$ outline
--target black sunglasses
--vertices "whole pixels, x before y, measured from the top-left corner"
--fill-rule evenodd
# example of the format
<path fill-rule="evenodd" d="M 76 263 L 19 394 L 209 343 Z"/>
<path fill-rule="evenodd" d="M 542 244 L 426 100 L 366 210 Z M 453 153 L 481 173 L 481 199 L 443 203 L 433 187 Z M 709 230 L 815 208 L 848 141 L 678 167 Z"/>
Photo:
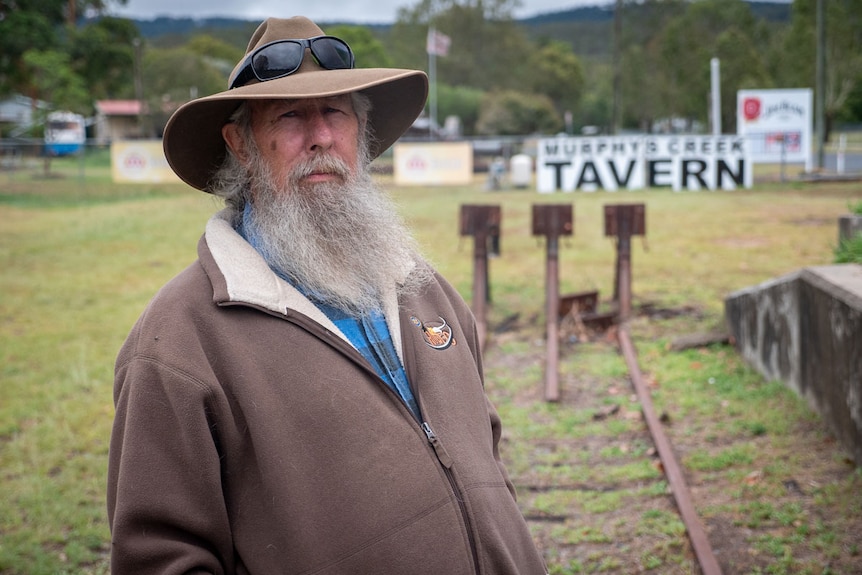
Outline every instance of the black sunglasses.
<path fill-rule="evenodd" d="M 306 39 L 289 39 L 273 41 L 257 49 L 246 57 L 236 77 L 230 82 L 229 90 L 243 85 L 255 78 L 260 81 L 266 81 L 288 76 L 299 69 L 304 57 L 305 49 L 309 48 L 314 58 L 321 67 L 331 70 L 353 68 L 355 63 L 353 53 L 348 44 L 341 39 L 331 36 L 320 36 Z"/>

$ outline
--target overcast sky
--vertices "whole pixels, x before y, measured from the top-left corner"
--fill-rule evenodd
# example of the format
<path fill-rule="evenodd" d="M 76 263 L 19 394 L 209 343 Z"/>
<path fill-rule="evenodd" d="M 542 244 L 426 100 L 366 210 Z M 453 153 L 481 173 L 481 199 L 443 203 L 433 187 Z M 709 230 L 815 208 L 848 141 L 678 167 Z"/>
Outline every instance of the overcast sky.
<path fill-rule="evenodd" d="M 342 21 L 361 23 L 394 23 L 398 7 L 413 7 L 419 0 L 356 0 L 328 2 L 319 0 L 176 0 L 128 0 L 127 6 L 113 10 L 114 15 L 143 19 L 151 19 L 158 16 L 191 17 L 202 18 L 216 16 L 224 16 L 252 20 L 261 20 L 269 16 L 285 17 L 304 15 L 317 22 Z M 523 0 L 523 6 L 514 15 L 519 18 L 581 6 L 609 4 L 614 0 Z"/>

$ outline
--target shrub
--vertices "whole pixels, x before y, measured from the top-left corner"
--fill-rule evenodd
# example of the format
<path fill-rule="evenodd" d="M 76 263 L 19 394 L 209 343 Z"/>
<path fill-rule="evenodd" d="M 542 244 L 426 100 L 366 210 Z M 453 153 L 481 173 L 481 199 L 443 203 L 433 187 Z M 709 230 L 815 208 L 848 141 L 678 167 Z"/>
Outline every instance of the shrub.
<path fill-rule="evenodd" d="M 834 263 L 853 263 L 862 264 L 862 234 L 858 234 L 853 238 L 841 241 L 835 251 Z"/>

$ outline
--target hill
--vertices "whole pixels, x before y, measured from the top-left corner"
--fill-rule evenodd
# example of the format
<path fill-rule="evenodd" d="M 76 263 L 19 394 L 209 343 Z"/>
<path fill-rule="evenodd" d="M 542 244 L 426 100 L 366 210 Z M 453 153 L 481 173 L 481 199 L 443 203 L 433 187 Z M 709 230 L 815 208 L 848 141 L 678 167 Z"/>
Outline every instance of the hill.
<path fill-rule="evenodd" d="M 560 40 L 571 44 L 574 52 L 580 56 L 589 57 L 609 57 L 611 50 L 611 40 L 613 36 L 614 8 L 613 2 L 608 4 L 583 7 L 538 15 L 517 21 L 525 28 L 528 35 L 533 39 L 546 38 Z M 642 39 L 650 36 L 650 32 L 647 28 L 663 10 L 677 11 L 677 7 L 670 5 L 663 7 L 654 5 L 648 6 L 642 3 L 631 3 L 626 5 L 627 20 L 624 24 L 627 34 Z M 772 24 L 781 25 L 789 23 L 792 4 L 781 1 L 753 1 L 748 3 L 755 18 Z"/>
<path fill-rule="evenodd" d="M 613 2 L 540 14 L 517 20 L 531 39 L 546 38 L 561 40 L 571 44 L 575 53 L 585 57 L 607 57 L 610 53 L 610 41 L 612 35 L 614 15 Z M 151 19 L 133 19 L 142 36 L 159 45 L 176 45 L 185 42 L 190 35 L 198 33 L 208 33 L 243 48 L 258 21 L 222 17 L 212 18 L 169 17 L 162 16 Z M 785 24 L 790 20 L 791 4 L 785 1 L 751 1 L 750 6 L 755 17 L 776 24 Z M 363 24 L 379 36 L 385 36 L 392 24 L 382 23 L 378 24 Z M 627 4 L 626 9 L 636 13 L 648 10 L 644 4 Z M 320 22 L 322 28 L 343 24 L 351 25 L 355 23 L 340 21 Z M 648 22 L 649 18 L 646 14 L 629 19 L 635 22 Z M 636 38 L 647 34 L 647 30 L 638 30 L 636 26 L 631 32 Z"/>
<path fill-rule="evenodd" d="M 569 22 L 603 22 L 612 21 L 614 16 L 614 5 L 612 1 L 607 3 L 539 14 L 531 17 L 518 20 L 524 26 L 541 26 L 551 24 L 557 24 Z M 784 22 L 789 21 L 791 7 L 791 3 L 784 1 L 750 1 L 751 10 L 756 18 L 774 22 Z"/>
<path fill-rule="evenodd" d="M 246 28 L 257 25 L 258 21 L 222 17 L 200 18 L 183 17 L 179 18 L 161 16 L 153 19 L 133 19 L 144 38 L 156 38 L 162 36 L 188 35 L 203 30 L 221 30 L 235 28 Z M 576 7 L 565 10 L 539 14 L 531 17 L 519 19 L 519 23 L 530 29 L 539 30 L 574 24 L 591 24 L 612 22 L 614 14 L 613 2 L 590 6 Z M 775 22 L 785 22 L 789 20 L 791 7 L 791 3 L 779 1 L 752 1 L 750 4 L 755 17 Z M 383 32 L 390 28 L 390 23 L 365 25 Z M 320 22 L 321 27 L 354 23 L 341 21 Z"/>

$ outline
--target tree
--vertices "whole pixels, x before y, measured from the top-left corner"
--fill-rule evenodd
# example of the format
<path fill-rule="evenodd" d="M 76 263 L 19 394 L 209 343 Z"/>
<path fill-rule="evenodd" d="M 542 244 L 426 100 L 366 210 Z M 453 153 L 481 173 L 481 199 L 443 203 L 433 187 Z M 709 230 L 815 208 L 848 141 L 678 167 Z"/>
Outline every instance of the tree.
<path fill-rule="evenodd" d="M 669 22 L 658 37 L 658 63 L 663 70 L 666 84 L 662 98 L 663 113 L 668 117 L 679 117 L 706 123 L 708 107 L 707 96 L 710 92 L 710 59 L 717 55 L 719 39 L 723 34 L 731 34 L 725 38 L 753 38 L 758 29 L 749 5 L 742 0 L 702 0 L 688 5 L 683 13 Z M 764 69 L 758 51 L 746 50 L 742 57 L 749 59 L 744 63 L 733 63 L 733 66 L 746 65 L 759 70 Z M 725 46 L 725 52 L 729 57 L 742 53 Z M 735 92 L 735 87 L 727 85 L 728 90 Z M 728 84 L 723 77 L 722 84 Z"/>
<path fill-rule="evenodd" d="M 670 23 L 687 9 L 687 2 L 680 0 L 647 0 L 643 2 L 623 2 L 621 52 L 619 65 L 621 125 L 616 127 L 636 127 L 648 133 L 657 119 L 670 115 L 668 102 L 674 101 L 675 83 L 669 78 L 675 62 L 667 65 L 663 51 L 664 31 Z M 591 97 L 595 109 L 608 109 L 606 122 L 591 121 L 597 125 L 611 125 L 612 84 L 614 71 L 608 63 L 607 70 L 601 70 L 597 78 L 587 83 L 601 92 Z"/>
<path fill-rule="evenodd" d="M 24 53 L 31 49 L 43 51 L 54 50 L 66 52 L 70 50 L 68 36 L 65 30 L 73 30 L 76 23 L 75 7 L 80 13 L 89 12 L 100 15 L 109 3 L 125 4 L 127 0 L 77 0 L 77 3 L 66 0 L 0 0 L 0 95 L 15 92 L 30 94 L 32 83 L 26 74 L 23 59 Z"/>
<path fill-rule="evenodd" d="M 452 38 L 450 57 L 437 59 L 438 78 L 454 85 L 467 85 L 487 90 L 496 88 L 523 89 L 523 79 L 527 64 L 525 56 L 530 53 L 531 48 L 525 34 L 502 7 L 490 9 L 479 0 L 475 4 L 453 5 L 434 19 L 435 26 Z"/>
<path fill-rule="evenodd" d="M 355 54 L 356 66 L 360 68 L 393 67 L 392 61 L 386 49 L 367 27 L 340 25 L 329 29 L 327 33 L 338 37 L 347 42 Z"/>
<path fill-rule="evenodd" d="M 230 63 L 232 66 L 244 57 L 244 50 L 210 34 L 204 33 L 192 36 L 185 45 L 188 50 L 202 57 L 206 57 L 213 60 L 221 60 Z"/>
<path fill-rule="evenodd" d="M 483 100 L 481 110 L 476 129 L 479 134 L 492 135 L 507 135 L 544 134 L 558 132 L 562 127 L 562 122 L 551 100 L 547 96 L 513 91 L 488 92 Z"/>
<path fill-rule="evenodd" d="M 578 111 L 584 87 L 584 71 L 580 60 L 572 51 L 570 46 L 562 41 L 550 40 L 540 47 L 530 51 L 529 68 L 529 84 L 534 92 L 547 95 L 554 103 L 559 113 Z"/>
<path fill-rule="evenodd" d="M 23 59 L 24 53 L 35 47 L 45 50 L 54 48 L 57 44 L 52 21 L 48 15 L 37 12 L 22 10 L 7 10 L 5 4 L 0 4 L 0 64 L 0 95 L 21 92 L 32 96 L 33 86 Z"/>
<path fill-rule="evenodd" d="M 185 45 L 185 48 L 207 63 L 211 67 L 221 72 L 224 78 L 224 85 L 226 86 L 231 73 L 237 62 L 241 61 L 245 55 L 244 50 L 219 38 L 213 36 L 207 33 L 195 34 Z"/>
<path fill-rule="evenodd" d="M 429 58 L 425 52 L 425 35 L 431 26 L 451 38 L 449 56 L 436 59 L 438 86 L 441 92 L 438 108 L 443 115 L 457 115 L 461 118 L 465 133 L 503 131 L 499 133 L 558 131 L 561 126 L 561 112 L 579 112 L 585 88 L 585 68 L 566 41 L 545 40 L 536 46 L 529 41 L 523 27 L 513 20 L 512 12 L 520 3 L 516 0 L 420 0 L 414 7 L 401 8 L 388 40 L 397 66 L 424 69 Z M 486 96 L 480 107 L 478 95 L 486 91 Z"/>
<path fill-rule="evenodd" d="M 437 73 L 439 81 L 455 86 L 468 86 L 485 90 L 493 88 L 520 88 L 527 57 L 531 48 L 524 32 L 512 18 L 512 11 L 517 5 L 516 0 L 492 0 L 488 2 L 481 0 L 421 0 L 415 7 L 399 9 L 398 17 L 390 35 L 394 55 L 398 54 L 397 66 L 420 68 L 426 67 L 425 39 L 428 28 L 432 26 L 451 38 L 450 56 L 437 59 Z"/>
<path fill-rule="evenodd" d="M 227 74 L 207 58 L 194 52 L 187 47 L 165 49 L 153 48 L 146 50 L 143 60 L 143 92 L 156 132 L 160 133 L 170 114 L 180 105 L 191 99 L 216 93 L 225 89 L 227 84 Z"/>
<path fill-rule="evenodd" d="M 585 68 L 587 88 L 582 98 L 580 113 L 574 119 L 575 129 L 587 126 L 605 127 L 609 129 L 611 125 L 612 109 L 612 70 L 610 65 L 602 63 L 592 63 L 594 64 Z"/>
<path fill-rule="evenodd" d="M 759 57 L 759 52 L 749 37 L 741 33 L 736 29 L 731 29 L 720 34 L 715 43 L 715 55 L 720 61 L 721 93 L 721 125 L 724 133 L 733 133 L 737 132 L 736 123 L 736 93 L 741 89 L 766 89 L 772 87 L 772 81 L 766 71 L 765 65 Z"/>
<path fill-rule="evenodd" d="M 73 69 L 83 79 L 93 100 L 133 96 L 134 62 L 133 40 L 139 36 L 136 26 L 130 20 L 106 17 L 89 23 L 70 33 L 70 51 Z"/>
<path fill-rule="evenodd" d="M 24 66 L 31 83 L 33 97 L 51 102 L 54 109 L 70 111 L 85 114 L 90 114 L 92 100 L 82 79 L 73 71 L 69 55 L 65 53 L 53 50 L 30 50 L 25 52 L 22 59 Z"/>
<path fill-rule="evenodd" d="M 855 83 L 853 88 L 849 94 L 845 105 L 836 115 L 835 120 L 846 122 L 857 122 L 862 119 L 862 78 L 858 78 Z"/>
<path fill-rule="evenodd" d="M 443 84 L 438 86 L 438 109 L 441 117 L 456 116 L 461 120 L 462 132 L 466 135 L 473 135 L 476 131 L 476 124 L 478 120 L 484 95 L 483 91 L 474 88 L 464 87 L 454 87 Z"/>
<path fill-rule="evenodd" d="M 825 5 L 825 37 L 826 82 L 823 95 L 815 94 L 815 98 L 822 97 L 826 122 L 825 138 L 828 142 L 832 123 L 842 112 L 854 90 L 862 83 L 862 54 L 858 48 L 862 43 L 862 0 L 829 0 Z M 787 66 L 780 82 L 780 87 L 815 87 L 816 39 L 816 0 L 794 0 L 790 30 L 786 36 L 784 48 L 788 56 Z"/>
<path fill-rule="evenodd" d="M 654 54 L 646 48 L 637 44 L 633 44 L 626 47 L 623 53 L 621 67 L 622 125 L 636 126 L 644 132 L 650 132 L 654 121 L 663 115 L 663 110 L 661 105 L 662 95 L 662 82 L 654 60 Z"/>

